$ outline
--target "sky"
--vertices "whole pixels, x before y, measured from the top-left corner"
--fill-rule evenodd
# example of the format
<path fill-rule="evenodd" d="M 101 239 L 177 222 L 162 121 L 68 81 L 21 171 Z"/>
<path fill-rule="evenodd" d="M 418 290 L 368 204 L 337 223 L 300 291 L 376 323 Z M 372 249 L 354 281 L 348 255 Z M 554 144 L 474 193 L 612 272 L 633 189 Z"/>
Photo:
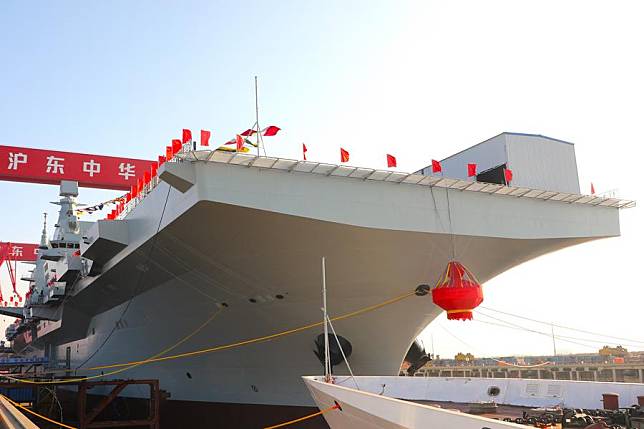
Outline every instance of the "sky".
<path fill-rule="evenodd" d="M 0 144 L 152 159 L 184 128 L 213 130 L 213 140 L 220 144 L 255 123 L 253 77 L 259 76 L 260 123 L 278 125 L 284 130 L 267 142 L 268 155 L 299 159 L 304 141 L 309 159 L 337 163 L 340 145 L 351 152 L 351 165 L 385 168 L 385 153 L 397 156 L 398 170 L 410 172 L 504 131 L 542 134 L 575 143 L 582 192 L 615 190 L 620 197 L 644 201 L 641 179 L 644 101 L 644 58 L 641 54 L 643 3 L 636 1 L 421 1 L 163 1 L 57 2 L 6 0 L 0 3 Z M 591 352 L 603 344 L 625 344 L 628 349 L 644 349 L 643 323 L 644 283 L 639 277 L 644 231 L 640 207 L 620 212 L 622 237 L 602 240 L 556 252 L 521 265 L 486 283 L 484 307 L 473 322 L 448 322 L 443 314 L 420 335 L 427 347 L 446 358 L 462 350 L 478 356 L 494 356 L 553 353 L 552 337 L 525 331 L 517 326 L 548 333 L 552 327 L 507 316 L 493 310 L 622 338 L 616 339 L 555 328 L 557 353 Z M 57 188 L 45 185 L 0 182 L 4 202 L 0 217 L 0 241 L 38 241 L 44 210 L 54 217 Z M 81 200 L 91 204 L 111 198 L 116 192 L 82 189 Z M 0 267 L 3 292 L 10 290 L 5 267 Z M 515 328 L 500 327 L 509 320 Z"/>

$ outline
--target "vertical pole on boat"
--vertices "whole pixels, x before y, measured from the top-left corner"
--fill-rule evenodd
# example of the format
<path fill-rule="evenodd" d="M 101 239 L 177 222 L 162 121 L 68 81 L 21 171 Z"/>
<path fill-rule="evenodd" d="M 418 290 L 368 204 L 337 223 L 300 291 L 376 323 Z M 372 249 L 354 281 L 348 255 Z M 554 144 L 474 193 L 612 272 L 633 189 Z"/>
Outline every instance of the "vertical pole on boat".
<path fill-rule="evenodd" d="M 260 154 L 260 133 L 259 118 L 258 97 L 258 80 L 257 76 L 254 77 L 255 86 L 255 90 L 256 112 L 256 125 L 257 131 L 256 137 L 257 151 L 257 155 L 259 158 Z"/>
<path fill-rule="evenodd" d="M 434 343 L 433 336 L 433 332 L 431 335 L 431 354 L 432 360 L 435 359 Z"/>
<path fill-rule="evenodd" d="M 325 381 L 328 382 L 330 381 L 330 358 L 329 351 L 328 328 L 327 312 L 326 289 L 326 278 L 325 257 L 322 257 L 322 295 L 323 301 L 324 333 L 325 361 L 324 360 L 325 369 Z"/>

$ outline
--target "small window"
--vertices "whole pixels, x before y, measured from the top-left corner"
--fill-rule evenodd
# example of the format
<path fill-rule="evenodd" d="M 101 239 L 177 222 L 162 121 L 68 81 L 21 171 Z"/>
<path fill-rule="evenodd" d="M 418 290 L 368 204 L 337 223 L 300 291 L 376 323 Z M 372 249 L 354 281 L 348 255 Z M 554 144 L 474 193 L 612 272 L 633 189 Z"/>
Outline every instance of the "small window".
<path fill-rule="evenodd" d="M 52 244 L 52 248 L 58 248 L 58 243 L 50 243 Z"/>

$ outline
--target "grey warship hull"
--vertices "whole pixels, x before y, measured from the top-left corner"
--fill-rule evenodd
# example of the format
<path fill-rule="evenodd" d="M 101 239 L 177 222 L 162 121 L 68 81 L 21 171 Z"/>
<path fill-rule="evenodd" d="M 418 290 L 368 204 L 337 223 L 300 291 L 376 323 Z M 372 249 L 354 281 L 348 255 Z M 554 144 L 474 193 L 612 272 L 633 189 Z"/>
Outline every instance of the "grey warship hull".
<path fill-rule="evenodd" d="M 328 309 L 332 317 L 360 310 L 414 291 L 419 284 L 434 284 L 448 261 L 456 257 L 484 282 L 517 265 L 544 254 L 595 239 L 620 235 L 617 206 L 577 202 L 513 195 L 510 187 L 467 188 L 459 181 L 413 175 L 362 178 L 357 168 L 330 166 L 323 175 L 303 162 L 240 155 L 196 152 L 161 167 L 159 179 L 116 220 L 102 221 L 83 239 L 82 256 L 93 255 L 107 243 L 117 243 L 106 258 L 71 285 L 53 320 L 40 321 L 29 334 L 29 342 L 13 341 L 20 352 L 42 354 L 79 375 L 95 375 L 121 368 L 91 368 L 143 360 L 160 354 L 169 355 L 240 343 L 320 321 L 320 257 L 327 258 Z M 319 326 L 273 339 L 180 358 L 139 365 L 120 372 L 118 377 L 158 379 L 173 401 L 266 406 L 313 406 L 313 402 L 299 376 L 319 372 L 322 366 L 313 352 L 315 337 L 323 331 Z M 396 374 L 413 339 L 443 311 L 432 303 L 431 296 L 413 296 L 333 323 L 338 333 L 352 343 L 353 352 L 350 359 L 353 371 L 362 375 Z M 141 392 L 125 391 L 126 396 L 139 397 Z M 347 369 L 341 364 L 334 371 L 344 373 Z"/>

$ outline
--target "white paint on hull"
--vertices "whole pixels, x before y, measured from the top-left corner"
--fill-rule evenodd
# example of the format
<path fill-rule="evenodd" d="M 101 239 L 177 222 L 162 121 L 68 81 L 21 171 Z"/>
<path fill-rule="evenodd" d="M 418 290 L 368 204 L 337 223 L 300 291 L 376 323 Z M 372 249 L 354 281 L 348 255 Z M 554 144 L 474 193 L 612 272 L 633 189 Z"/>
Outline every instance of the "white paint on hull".
<path fill-rule="evenodd" d="M 197 183 L 184 194 L 161 182 L 126 218 L 130 245 L 105 265 L 100 276 L 81 280 L 65 303 L 62 327 L 34 343 L 42 349 L 52 348 L 52 358 L 64 359 L 69 346 L 73 368 L 81 368 L 147 358 L 170 346 L 202 324 L 222 301 L 229 305 L 207 328 L 172 352 L 177 353 L 254 338 L 321 320 L 319 257 L 327 256 L 329 309 L 332 316 L 360 309 L 413 290 L 418 284 L 435 282 L 448 260 L 455 256 L 484 282 L 507 269 L 545 253 L 598 238 L 619 235 L 618 209 L 457 191 L 446 190 L 410 185 L 358 180 L 217 164 L 184 162 L 185 168 L 193 168 Z M 321 365 L 313 353 L 313 339 L 322 331 L 315 329 L 276 340 L 191 358 L 140 366 L 122 374 L 130 378 L 160 378 L 161 387 L 180 400 L 288 405 L 312 405 L 299 376 L 320 371 Z M 441 312 L 427 296 L 410 298 L 377 311 L 334 323 L 338 333 L 353 343 L 352 367 L 358 374 L 396 374 L 410 342 Z M 83 334 L 70 340 L 72 330 Z"/>

